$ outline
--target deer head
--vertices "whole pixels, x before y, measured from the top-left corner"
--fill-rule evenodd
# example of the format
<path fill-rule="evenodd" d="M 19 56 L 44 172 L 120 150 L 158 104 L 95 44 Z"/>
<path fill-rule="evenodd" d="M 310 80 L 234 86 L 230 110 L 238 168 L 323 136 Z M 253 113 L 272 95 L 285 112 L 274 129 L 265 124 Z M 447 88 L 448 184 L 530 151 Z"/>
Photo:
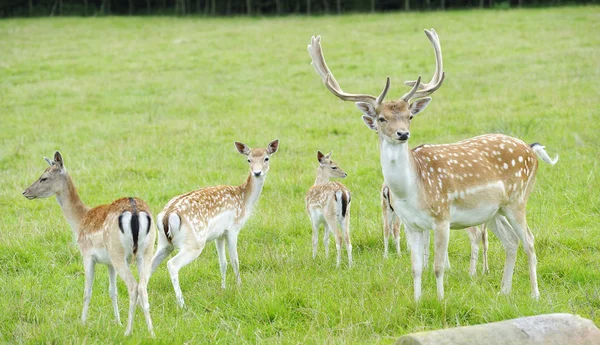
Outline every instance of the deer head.
<path fill-rule="evenodd" d="M 441 48 L 437 34 L 433 29 L 424 31 L 433 46 L 436 59 L 436 69 L 430 82 L 426 84 L 421 84 L 421 76 L 415 81 L 408 81 L 404 83 L 413 88 L 396 101 L 384 101 L 390 86 L 390 78 L 388 77 L 384 88 L 378 97 L 364 94 L 352 94 L 344 92 L 339 85 L 325 62 L 320 42 L 320 36 L 312 37 L 308 50 L 312 60 L 312 64 L 316 71 L 321 77 L 327 88 L 337 97 L 346 101 L 355 101 L 357 106 L 363 113 L 363 119 L 368 127 L 378 132 L 380 138 L 393 142 L 404 143 L 410 138 L 410 121 L 429 104 L 431 98 L 427 97 L 440 88 L 443 82 L 445 75 L 443 71 Z"/>
<path fill-rule="evenodd" d="M 64 161 L 59 151 L 56 150 L 53 161 L 47 158 L 44 158 L 50 166 L 47 168 L 37 181 L 36 181 L 22 193 L 27 199 L 44 198 L 60 193 L 60 192 L 68 187 L 68 177 L 66 169 L 64 166 Z"/>
<path fill-rule="evenodd" d="M 317 151 L 317 158 L 319 162 L 319 169 L 318 174 L 319 174 L 326 179 L 333 178 L 344 178 L 348 175 L 343 170 L 338 167 L 337 163 L 330 159 L 332 152 L 330 152 L 325 156 L 321 151 Z"/>
<path fill-rule="evenodd" d="M 262 148 L 252 149 L 245 144 L 240 142 L 235 142 L 235 145 L 239 153 L 247 157 L 251 173 L 255 177 L 261 177 L 265 176 L 269 169 L 269 162 L 270 156 L 274 154 L 278 149 L 279 143 L 278 139 L 272 141 L 268 144 L 267 148 Z"/>

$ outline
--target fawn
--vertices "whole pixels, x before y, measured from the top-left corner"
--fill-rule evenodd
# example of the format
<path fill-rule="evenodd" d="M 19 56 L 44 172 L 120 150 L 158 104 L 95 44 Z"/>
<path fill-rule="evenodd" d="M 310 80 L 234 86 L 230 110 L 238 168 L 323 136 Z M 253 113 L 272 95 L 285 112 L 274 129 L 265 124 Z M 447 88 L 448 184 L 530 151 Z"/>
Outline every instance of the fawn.
<path fill-rule="evenodd" d="M 129 314 L 125 335 L 131 335 L 136 304 L 139 297 L 150 335 L 154 336 L 153 328 L 149 310 L 147 287 L 150 271 L 151 256 L 153 251 L 156 234 L 152 221 L 152 216 L 148 206 L 143 200 L 131 197 L 118 199 L 110 204 L 89 208 L 81 200 L 71 177 L 67 172 L 61 154 L 56 150 L 53 161 L 45 157 L 49 166 L 37 181 L 24 191 L 23 195 L 28 199 L 44 198 L 55 195 L 67 221 L 71 227 L 83 257 L 85 273 L 84 303 L 81 317 L 82 323 L 86 322 L 91 295 L 96 263 L 108 265 L 109 281 L 109 294 L 112 300 L 115 318 L 121 325 L 117 301 L 116 275 L 118 274 L 126 283 L 129 294 Z M 129 261 L 136 260 L 139 276 L 139 285 L 129 267 Z"/>

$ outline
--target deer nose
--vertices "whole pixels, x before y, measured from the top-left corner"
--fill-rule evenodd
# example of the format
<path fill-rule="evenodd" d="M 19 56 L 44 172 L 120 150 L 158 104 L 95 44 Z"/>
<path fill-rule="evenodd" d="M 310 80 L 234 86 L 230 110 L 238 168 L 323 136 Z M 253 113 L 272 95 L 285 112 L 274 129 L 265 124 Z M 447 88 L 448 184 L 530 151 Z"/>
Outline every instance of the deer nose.
<path fill-rule="evenodd" d="M 254 176 L 259 177 L 260 176 L 262 172 L 260 171 L 256 172 L 258 171 L 255 171 L 253 172 Z"/>
<path fill-rule="evenodd" d="M 408 140 L 410 136 L 410 132 L 408 131 L 397 131 L 396 133 L 398 136 L 400 141 L 401 140 Z"/>

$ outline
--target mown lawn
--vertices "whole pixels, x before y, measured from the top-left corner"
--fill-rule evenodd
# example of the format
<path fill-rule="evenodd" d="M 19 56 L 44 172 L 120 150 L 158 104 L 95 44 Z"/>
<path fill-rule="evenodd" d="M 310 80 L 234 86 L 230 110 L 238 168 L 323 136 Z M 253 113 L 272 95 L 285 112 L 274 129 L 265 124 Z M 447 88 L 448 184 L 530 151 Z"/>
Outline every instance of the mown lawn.
<path fill-rule="evenodd" d="M 20 193 L 40 175 L 47 164 L 41 159 L 59 149 L 84 201 L 89 205 L 107 203 L 118 197 L 135 195 L 148 201 L 156 215 L 171 197 L 203 186 L 242 183 L 248 172 L 247 164 L 233 147 L 236 140 L 257 148 L 278 137 L 281 149 L 273 158 L 261 200 L 239 238 L 242 286 L 236 289 L 231 267 L 228 272 L 228 290 L 222 291 L 215 245 L 208 245 L 201 257 L 181 271 L 180 280 L 187 307 L 179 311 L 165 264 L 153 275 L 149 285 L 151 309 L 158 343 L 391 343 L 402 334 L 552 312 L 576 313 L 600 323 L 600 171 L 599 167 L 600 11 L 598 6 L 515 11 L 474 11 L 249 19 L 157 18 L 64 18 L 0 20 L 0 297 L 0 341 L 15 343 L 101 343 L 150 341 L 139 308 L 133 336 L 126 338 L 113 320 L 106 269 L 98 265 L 88 324 L 80 324 L 84 278 L 81 258 L 70 231 L 54 198 L 28 201 Z M 414 304 L 409 254 L 403 241 L 403 253 L 384 260 L 378 191 L 382 181 L 376 135 L 365 127 L 354 105 L 336 100 L 323 86 L 312 68 L 306 48 L 312 34 L 322 34 L 325 54 L 340 84 L 349 92 L 379 93 L 388 74 L 393 79 L 389 97 L 398 97 L 408 90 L 401 83 L 420 74 L 428 80 L 434 68 L 432 49 L 422 30 L 433 27 L 439 32 L 447 79 L 429 107 L 412 122 L 411 145 L 450 142 L 485 133 L 498 132 L 545 144 L 550 155 L 560 154 L 560 161 L 554 168 L 541 162 L 536 187 L 528 205 L 528 222 L 536 237 L 541 300 L 531 300 L 525 254 L 520 249 L 511 295 L 498 295 L 505 254 L 497 238 L 490 236 L 490 275 L 468 278 L 469 244 L 466 233 L 454 231 L 449 245 L 453 269 L 446 274 L 446 300 L 436 300 L 434 275 L 430 268 L 424 276 L 422 302 Z M 304 195 L 315 179 L 317 149 L 334 152 L 334 158 L 349 175 L 344 182 L 353 193 L 351 222 L 355 267 L 336 269 L 334 255 L 325 260 L 322 246 L 316 261 L 311 260 L 310 223 L 304 209 Z M 126 320 L 127 290 L 119 280 L 121 319 Z"/>

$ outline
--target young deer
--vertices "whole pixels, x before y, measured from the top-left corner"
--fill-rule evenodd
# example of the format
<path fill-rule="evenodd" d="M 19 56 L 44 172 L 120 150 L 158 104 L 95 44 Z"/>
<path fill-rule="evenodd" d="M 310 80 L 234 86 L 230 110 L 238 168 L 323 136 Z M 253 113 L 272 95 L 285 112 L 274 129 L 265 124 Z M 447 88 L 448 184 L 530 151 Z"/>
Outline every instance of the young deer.
<path fill-rule="evenodd" d="M 261 193 L 269 167 L 269 159 L 278 150 L 279 140 L 274 140 L 268 144 L 266 149 L 262 148 L 252 149 L 240 142 L 235 142 L 236 148 L 242 155 L 246 156 L 250 167 L 250 172 L 246 182 L 239 186 L 219 186 L 209 187 L 187 193 L 171 199 L 157 217 L 159 232 L 158 248 L 152 262 L 152 273 L 158 266 L 175 248 L 179 250 L 178 254 L 168 261 L 167 266 L 175 292 L 178 305 L 183 308 L 184 302 L 179 283 L 179 270 L 199 256 L 207 242 L 215 241 L 218 254 L 222 279 L 221 285 L 224 289 L 226 285 L 226 271 L 227 265 L 225 249 L 227 243 L 232 267 L 236 276 L 237 284 L 241 284 L 237 247 L 238 234 L 252 212 L 253 208 Z"/>
<path fill-rule="evenodd" d="M 415 81 L 405 83 L 413 88 L 396 101 L 383 102 L 391 84 L 388 76 L 384 90 L 377 97 L 364 94 L 350 94 L 342 90 L 329 69 L 323 56 L 319 37 L 313 37 L 308 49 L 315 69 L 331 92 L 340 99 L 355 102 L 364 115 L 363 119 L 369 128 L 377 132 L 380 140 L 380 158 L 384 179 L 394 197 L 393 206 L 406 226 L 408 240 L 410 244 L 415 300 L 421 297 L 421 284 L 424 236 L 430 229 L 434 229 L 435 253 L 434 267 L 438 299 L 444 298 L 444 263 L 448 248 L 449 229 L 464 228 L 484 223 L 499 237 L 505 248 L 506 256 L 501 292 L 510 293 L 519 240 L 523 242 L 524 249 L 528 257 L 532 296 L 539 299 L 533 234 L 528 229 L 526 219 L 526 203 L 533 186 L 538 166 L 536 155 L 549 164 L 555 164 L 557 159 L 552 160 L 540 144 L 527 145 L 521 140 L 501 134 L 486 134 L 451 144 L 433 145 L 423 145 L 411 150 L 408 146 L 410 121 L 427 106 L 431 100 L 428 96 L 440 88 L 444 79 L 441 48 L 438 37 L 434 30 L 424 30 L 433 46 L 436 58 L 436 67 L 432 80 L 422 86 L 420 77 Z"/>
<path fill-rule="evenodd" d="M 352 249 L 349 226 L 351 196 L 349 191 L 342 183 L 328 181 L 332 178 L 343 178 L 347 176 L 345 172 L 341 170 L 335 162 L 330 159 L 331 153 L 325 155 L 320 151 L 317 152 L 317 158 L 319 162 L 319 166 L 315 183 L 309 190 L 306 196 L 306 208 L 311 220 L 313 231 L 312 241 L 313 259 L 316 258 L 318 242 L 318 231 L 321 224 L 324 224 L 324 238 L 323 243 L 325 247 L 326 258 L 329 254 L 329 237 L 331 233 L 335 232 L 335 238 L 337 254 L 336 266 L 339 267 L 341 259 L 341 247 L 342 239 L 344 240 L 348 257 L 349 266 L 352 266 Z M 338 224 L 341 228 L 341 233 L 338 227 Z"/>
<path fill-rule="evenodd" d="M 392 197 L 388 188 L 384 182 L 381 192 L 381 198 L 382 214 L 384 230 L 384 258 L 388 257 L 389 238 L 392 233 L 397 253 L 400 256 L 400 228 L 402 223 L 399 217 L 394 211 Z M 469 273 L 472 277 L 476 275 L 476 268 L 479 251 L 479 243 L 481 242 L 483 246 L 483 263 L 482 270 L 484 274 L 489 272 L 487 256 L 488 244 L 487 230 L 484 223 L 483 225 L 469 227 L 465 229 L 469 237 L 471 247 L 470 268 Z M 428 267 L 429 249 L 429 238 L 428 234 L 424 234 L 424 267 Z M 447 255 L 445 266 L 448 270 L 450 267 L 449 259 Z"/>
<path fill-rule="evenodd" d="M 108 265 L 109 281 L 109 293 L 112 300 L 115 318 L 121 325 L 117 301 L 116 278 L 117 274 L 125 281 L 129 294 L 129 313 L 125 335 L 131 335 L 136 305 L 139 296 L 149 332 L 154 336 L 152 322 L 150 317 L 147 287 L 150 271 L 150 261 L 154 246 L 156 232 L 152 223 L 152 217 L 148 206 L 143 200 L 136 198 L 123 198 L 116 200 L 110 204 L 89 208 L 80 199 L 72 179 L 67 172 L 61 155 L 57 150 L 52 161 L 45 157 L 49 165 L 39 179 L 22 193 L 27 199 L 44 198 L 55 195 L 67 221 L 71 227 L 83 257 L 85 276 L 84 303 L 81 317 L 82 323 L 86 322 L 91 295 L 96 263 Z M 129 267 L 129 261 L 136 259 L 139 276 L 139 285 L 136 281 Z"/>

